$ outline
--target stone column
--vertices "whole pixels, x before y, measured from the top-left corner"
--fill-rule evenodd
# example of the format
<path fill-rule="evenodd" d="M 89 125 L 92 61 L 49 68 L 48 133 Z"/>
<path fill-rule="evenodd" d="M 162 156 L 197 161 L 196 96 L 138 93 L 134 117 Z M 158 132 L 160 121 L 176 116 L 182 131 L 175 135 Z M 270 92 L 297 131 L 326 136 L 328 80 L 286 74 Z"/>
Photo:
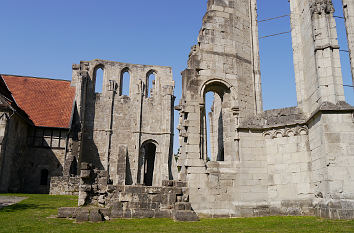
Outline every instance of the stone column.
<path fill-rule="evenodd" d="M 298 103 L 305 113 L 311 114 L 315 109 L 324 102 L 331 102 L 335 104 L 341 101 L 345 101 L 338 43 L 337 36 L 336 24 L 333 16 L 334 8 L 331 0 L 315 0 L 311 1 L 305 0 L 291 0 L 291 21 L 293 42 L 295 75 L 297 90 Z"/>
<path fill-rule="evenodd" d="M 354 1 L 352 0 L 342 0 L 343 4 L 343 9 L 345 20 L 347 34 L 348 44 L 350 54 L 351 70 L 353 83 L 354 85 Z"/>
<path fill-rule="evenodd" d="M 262 94 L 261 79 L 260 63 L 259 48 L 258 24 L 257 4 L 257 0 L 251 0 L 251 5 L 250 9 L 251 21 L 252 32 L 251 36 L 253 53 L 253 61 L 254 85 L 255 96 L 256 106 L 256 113 L 261 113 L 263 110 Z"/>

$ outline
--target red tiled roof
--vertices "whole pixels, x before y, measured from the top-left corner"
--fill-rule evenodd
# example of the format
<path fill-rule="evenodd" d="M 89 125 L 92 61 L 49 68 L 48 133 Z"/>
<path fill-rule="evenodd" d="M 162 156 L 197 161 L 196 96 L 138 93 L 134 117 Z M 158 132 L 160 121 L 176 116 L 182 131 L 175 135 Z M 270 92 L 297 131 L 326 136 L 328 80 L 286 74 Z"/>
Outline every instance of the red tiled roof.
<path fill-rule="evenodd" d="M 8 75 L 1 75 L 17 104 L 21 109 L 25 111 L 36 126 L 65 128 L 69 128 L 72 109 L 75 93 L 75 88 L 70 86 L 70 81 L 58 80 L 39 78 Z"/>

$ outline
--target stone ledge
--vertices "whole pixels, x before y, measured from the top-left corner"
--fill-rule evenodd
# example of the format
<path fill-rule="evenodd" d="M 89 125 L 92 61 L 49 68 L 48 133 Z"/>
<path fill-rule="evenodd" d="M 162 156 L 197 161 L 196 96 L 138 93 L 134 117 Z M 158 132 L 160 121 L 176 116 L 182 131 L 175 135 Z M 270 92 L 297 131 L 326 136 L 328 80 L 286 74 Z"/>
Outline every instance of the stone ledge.
<path fill-rule="evenodd" d="M 247 118 L 242 119 L 240 124 L 239 129 L 259 129 L 259 130 L 275 128 L 307 124 L 314 116 L 320 112 L 336 112 L 334 111 L 343 112 L 354 112 L 354 107 L 343 101 L 341 101 L 335 104 L 328 102 L 324 102 L 307 118 L 301 109 L 297 107 L 293 107 L 278 109 L 274 109 L 265 111 L 255 116 L 245 117 Z"/>

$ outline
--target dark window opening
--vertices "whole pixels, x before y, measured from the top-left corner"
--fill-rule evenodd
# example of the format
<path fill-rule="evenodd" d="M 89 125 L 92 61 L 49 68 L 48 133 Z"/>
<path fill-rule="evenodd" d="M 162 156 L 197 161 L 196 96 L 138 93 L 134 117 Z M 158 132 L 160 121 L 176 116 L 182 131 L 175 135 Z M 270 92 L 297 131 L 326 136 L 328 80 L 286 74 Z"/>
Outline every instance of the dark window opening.
<path fill-rule="evenodd" d="M 74 157 L 70 167 L 70 176 L 72 176 L 72 177 L 77 175 L 77 161 L 75 157 Z"/>
<path fill-rule="evenodd" d="M 48 177 L 49 173 L 47 169 L 42 169 L 41 172 L 40 181 L 40 185 L 48 185 Z"/>
<path fill-rule="evenodd" d="M 139 170 L 142 170 L 143 178 L 143 184 L 146 186 L 152 186 L 153 184 L 155 159 L 156 151 L 156 146 L 155 144 L 150 142 L 151 143 L 144 143 L 141 149 L 141 161 L 144 163 L 140 163 L 139 168 Z"/>

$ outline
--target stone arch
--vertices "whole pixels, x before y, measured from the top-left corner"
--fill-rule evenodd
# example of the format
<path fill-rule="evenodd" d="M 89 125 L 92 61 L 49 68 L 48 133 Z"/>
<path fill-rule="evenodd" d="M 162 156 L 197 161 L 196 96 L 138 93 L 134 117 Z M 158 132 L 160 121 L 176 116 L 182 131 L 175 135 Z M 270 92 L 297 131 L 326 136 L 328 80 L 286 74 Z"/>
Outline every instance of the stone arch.
<path fill-rule="evenodd" d="M 289 137 L 296 136 L 296 131 L 293 129 L 286 129 L 284 135 L 286 136 L 284 137 Z"/>
<path fill-rule="evenodd" d="M 104 78 L 105 66 L 103 64 L 99 64 L 95 66 L 93 70 L 93 78 L 92 82 L 94 83 L 94 88 L 95 92 L 100 93 L 104 92 L 103 91 L 104 83 Z M 103 73 L 102 76 L 101 80 L 98 79 L 97 74 L 100 69 L 101 69 Z"/>
<path fill-rule="evenodd" d="M 263 135 L 266 139 L 272 139 L 273 137 L 273 135 L 271 131 L 266 131 L 268 132 L 264 132 Z"/>
<path fill-rule="evenodd" d="M 151 139 L 148 139 L 143 142 L 140 147 L 139 152 L 138 176 L 138 183 L 142 184 L 146 186 L 152 186 L 154 182 L 153 183 L 156 171 L 155 173 L 155 162 L 158 148 L 158 144 L 155 140 Z"/>
<path fill-rule="evenodd" d="M 277 129 L 274 133 L 274 137 L 276 138 L 279 138 L 284 137 L 284 130 L 280 129 L 278 131 Z"/>
<path fill-rule="evenodd" d="M 150 69 L 146 74 L 146 82 L 145 80 L 146 86 L 145 95 L 147 98 L 152 97 L 154 88 L 156 84 L 157 75 L 157 71 L 153 69 Z M 153 80 L 151 76 L 153 76 L 154 79 Z"/>
<path fill-rule="evenodd" d="M 297 131 L 298 131 L 298 135 L 308 135 L 309 131 L 308 127 L 306 125 L 304 126 L 299 127 Z"/>
<path fill-rule="evenodd" d="M 121 96 L 123 95 L 127 96 L 130 96 L 130 92 L 131 74 L 131 70 L 127 67 L 126 67 L 122 69 L 120 75 L 119 95 Z M 127 75 L 128 73 L 129 77 L 125 76 L 126 73 Z M 124 80 L 127 79 L 129 80 Z"/>
<path fill-rule="evenodd" d="M 227 81 L 220 79 L 211 79 L 213 80 L 209 80 L 204 83 L 203 84 L 200 89 L 200 95 L 202 100 L 204 99 L 204 95 L 208 92 L 212 91 L 219 94 L 220 97 L 224 95 L 224 93 L 226 90 L 230 93 L 237 93 L 232 86 Z"/>
<path fill-rule="evenodd" d="M 200 111 L 201 131 L 201 143 L 200 147 L 202 151 L 202 158 L 206 160 L 217 161 L 226 161 L 225 152 L 226 141 L 230 136 L 225 129 L 226 125 L 224 118 L 229 118 L 231 113 L 231 108 L 227 107 L 231 105 L 234 101 L 231 92 L 231 85 L 225 81 L 217 79 L 213 79 L 208 81 L 203 84 L 200 90 L 202 102 Z M 210 104 L 209 95 L 207 98 L 207 93 L 211 92 L 213 93 L 213 97 L 212 104 Z M 210 107 L 210 113 L 208 108 Z"/>

